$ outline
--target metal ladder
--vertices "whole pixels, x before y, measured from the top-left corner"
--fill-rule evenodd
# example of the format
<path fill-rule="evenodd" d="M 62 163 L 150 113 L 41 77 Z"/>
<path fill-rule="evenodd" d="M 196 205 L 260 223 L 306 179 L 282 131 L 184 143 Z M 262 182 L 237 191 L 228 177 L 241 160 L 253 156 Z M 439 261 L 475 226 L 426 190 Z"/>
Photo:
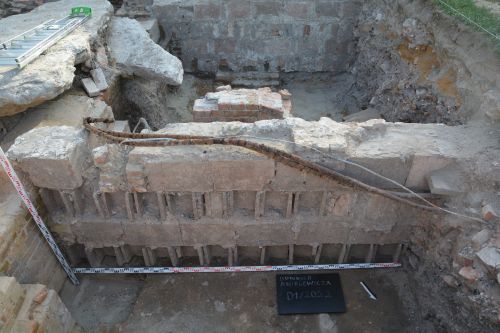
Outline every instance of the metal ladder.
<path fill-rule="evenodd" d="M 39 25 L 5 41 L 0 44 L 0 67 L 15 67 L 22 68 L 33 60 L 58 41 L 67 35 L 91 17 L 88 11 L 83 12 L 83 7 L 72 8 L 72 14 L 58 20 L 53 19 L 46 21 Z"/>

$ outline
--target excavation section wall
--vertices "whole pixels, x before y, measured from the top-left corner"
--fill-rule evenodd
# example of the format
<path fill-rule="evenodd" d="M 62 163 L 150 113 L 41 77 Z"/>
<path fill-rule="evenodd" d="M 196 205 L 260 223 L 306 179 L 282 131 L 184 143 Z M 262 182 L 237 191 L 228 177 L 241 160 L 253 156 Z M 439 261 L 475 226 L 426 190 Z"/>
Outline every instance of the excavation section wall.
<path fill-rule="evenodd" d="M 168 42 L 168 49 L 182 60 L 185 72 L 204 72 L 215 73 L 220 68 L 239 72 L 246 71 L 299 71 L 312 72 L 323 71 L 340 72 L 345 71 L 352 60 L 352 52 L 355 46 L 352 25 L 361 6 L 359 1 L 244 1 L 212 1 L 204 0 L 188 1 L 158 0 L 153 3 L 152 12 L 157 18 Z"/>

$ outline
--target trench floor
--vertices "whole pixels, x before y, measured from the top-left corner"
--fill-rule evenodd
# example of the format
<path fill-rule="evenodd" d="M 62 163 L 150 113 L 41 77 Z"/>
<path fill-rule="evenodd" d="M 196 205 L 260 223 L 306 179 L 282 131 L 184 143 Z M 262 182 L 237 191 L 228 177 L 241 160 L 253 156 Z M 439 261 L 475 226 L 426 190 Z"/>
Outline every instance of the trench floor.
<path fill-rule="evenodd" d="M 275 273 L 224 273 L 133 276 L 106 276 L 102 275 L 82 276 L 82 284 L 77 287 L 67 283 L 61 292 L 61 297 L 78 323 L 89 331 L 110 332 L 373 332 L 412 332 L 419 331 L 419 321 L 412 306 L 413 300 L 399 298 L 397 288 L 405 287 L 408 282 L 404 270 L 346 271 L 340 272 L 348 312 L 341 314 L 295 315 L 278 316 L 276 305 Z M 364 280 L 378 296 L 378 301 L 371 300 L 358 283 Z"/>

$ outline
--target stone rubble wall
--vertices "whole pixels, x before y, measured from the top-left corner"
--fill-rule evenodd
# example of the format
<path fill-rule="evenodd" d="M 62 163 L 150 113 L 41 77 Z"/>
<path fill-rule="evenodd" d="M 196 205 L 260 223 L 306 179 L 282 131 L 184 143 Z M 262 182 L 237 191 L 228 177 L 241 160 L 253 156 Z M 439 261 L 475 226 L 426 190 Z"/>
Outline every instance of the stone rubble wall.
<path fill-rule="evenodd" d="M 303 71 L 308 72 L 329 71 L 336 73 L 346 71 L 352 61 L 355 44 L 352 28 L 361 6 L 361 1 L 254 1 L 221 0 L 217 1 L 199 0 L 182 1 L 172 0 L 155 0 L 151 12 L 157 19 L 164 32 L 169 51 L 183 60 L 183 65 L 186 72 L 202 72 L 215 73 L 220 69 L 227 69 L 238 72 L 251 71 Z"/>
<path fill-rule="evenodd" d="M 46 332 L 77 333 L 82 331 L 76 324 L 68 310 L 59 297 L 56 291 L 52 290 L 41 284 L 19 284 L 14 277 L 0 277 L 0 330 L 5 333 L 34 332 Z"/>

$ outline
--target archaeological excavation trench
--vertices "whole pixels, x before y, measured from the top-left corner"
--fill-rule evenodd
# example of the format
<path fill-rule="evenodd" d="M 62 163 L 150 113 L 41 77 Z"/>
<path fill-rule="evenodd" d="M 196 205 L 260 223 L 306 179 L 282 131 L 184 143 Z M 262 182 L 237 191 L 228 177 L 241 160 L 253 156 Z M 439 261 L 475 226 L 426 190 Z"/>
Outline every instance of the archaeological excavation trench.
<path fill-rule="evenodd" d="M 81 285 L 73 286 L 24 206 L 7 173 L 0 170 L 0 332 L 20 332 L 35 326 L 42 332 L 200 332 L 292 332 L 496 332 L 500 324 L 500 145 L 500 60 L 497 41 L 429 0 L 322 1 L 138 0 L 108 2 L 104 0 L 41 2 L 0 0 L 0 41 L 7 40 L 50 19 L 61 19 L 75 6 L 90 6 L 93 15 L 23 68 L 0 67 L 0 144 L 71 268 L 214 267 L 398 263 L 400 268 L 341 272 L 348 311 L 343 315 L 277 316 L 274 303 L 274 273 L 201 274 L 169 276 L 140 274 L 122 275 L 78 275 Z M 380 298 L 375 302 L 367 298 L 358 283 L 365 280 Z M 493 0 L 487 12 L 500 21 L 500 11 Z"/>

